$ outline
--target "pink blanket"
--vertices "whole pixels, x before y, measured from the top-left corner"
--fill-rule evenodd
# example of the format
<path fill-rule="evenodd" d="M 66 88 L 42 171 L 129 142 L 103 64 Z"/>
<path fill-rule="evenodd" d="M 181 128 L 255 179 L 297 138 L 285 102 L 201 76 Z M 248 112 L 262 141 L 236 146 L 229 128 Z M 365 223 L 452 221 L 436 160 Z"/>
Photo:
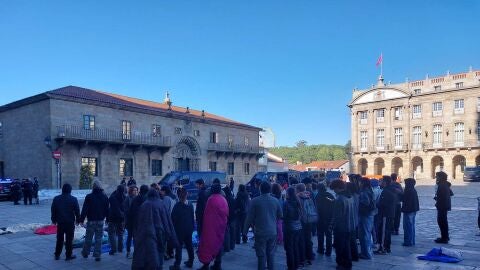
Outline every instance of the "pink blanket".
<path fill-rule="evenodd" d="M 227 220 L 229 211 L 226 199 L 221 194 L 213 194 L 208 198 L 204 214 L 201 238 L 200 239 L 198 255 L 200 262 L 205 264 L 212 262 L 223 246 L 224 238 L 227 224 Z"/>

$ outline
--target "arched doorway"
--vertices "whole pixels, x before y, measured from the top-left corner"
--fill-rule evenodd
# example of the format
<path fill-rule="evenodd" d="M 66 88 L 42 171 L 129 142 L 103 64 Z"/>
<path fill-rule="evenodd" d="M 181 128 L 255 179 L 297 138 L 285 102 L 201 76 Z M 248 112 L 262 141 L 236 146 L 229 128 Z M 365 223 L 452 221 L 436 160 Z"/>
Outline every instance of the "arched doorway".
<path fill-rule="evenodd" d="M 413 177 L 416 179 L 419 175 L 423 174 L 423 159 L 417 156 L 412 159 L 412 169 Z"/>
<path fill-rule="evenodd" d="M 357 173 L 362 174 L 360 175 L 365 175 L 367 174 L 368 162 L 365 158 L 362 158 L 358 160 L 357 165 Z"/>
<path fill-rule="evenodd" d="M 397 157 L 396 157 L 392 159 L 391 163 L 392 173 L 395 173 L 400 176 L 403 174 L 403 160 L 401 158 Z"/>
<path fill-rule="evenodd" d="M 465 169 L 466 160 L 464 156 L 460 155 L 457 155 L 453 157 L 452 164 L 452 178 L 456 180 L 461 179 L 462 176 L 463 178 L 464 167 Z"/>
<path fill-rule="evenodd" d="M 383 170 L 385 166 L 385 163 L 383 159 L 381 158 L 376 158 L 374 161 L 374 174 L 377 175 L 383 175 Z"/>
<path fill-rule="evenodd" d="M 199 160 L 200 152 L 200 148 L 198 143 L 193 137 L 186 136 L 179 139 L 176 144 L 175 150 L 173 154 L 175 170 L 178 171 L 200 171 L 200 158 Z"/>
<path fill-rule="evenodd" d="M 434 156 L 431 161 L 431 177 L 434 178 L 435 178 L 435 176 L 436 172 L 443 171 L 444 163 L 444 161 L 442 157 L 438 156 Z"/>
<path fill-rule="evenodd" d="M 475 160 L 475 164 L 476 166 L 480 166 L 480 155 L 476 157 Z"/>

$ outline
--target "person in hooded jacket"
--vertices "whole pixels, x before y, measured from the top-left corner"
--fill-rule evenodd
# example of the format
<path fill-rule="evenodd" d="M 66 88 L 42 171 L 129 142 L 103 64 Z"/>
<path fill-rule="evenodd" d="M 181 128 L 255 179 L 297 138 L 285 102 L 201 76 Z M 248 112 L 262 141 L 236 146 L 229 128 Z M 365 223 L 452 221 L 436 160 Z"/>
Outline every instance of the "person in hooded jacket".
<path fill-rule="evenodd" d="M 401 209 L 403 213 L 403 221 L 404 239 L 403 246 L 411 246 L 415 245 L 415 218 L 416 214 L 419 210 L 419 201 L 417 192 L 415 188 L 416 181 L 412 178 L 406 178 L 405 181 L 405 188 L 403 198 L 402 207 Z"/>
<path fill-rule="evenodd" d="M 453 192 L 451 190 L 451 183 L 447 181 L 448 175 L 444 172 L 441 171 L 436 173 L 437 190 L 434 198 L 436 201 L 435 205 L 437 209 L 437 222 L 442 236 L 438 238 L 434 241 L 437 243 L 447 244 L 450 240 L 449 235 L 449 230 L 447 214 L 451 209 L 451 196 L 453 196 Z"/>
<path fill-rule="evenodd" d="M 176 234 L 179 244 L 175 251 L 175 260 L 174 265 L 170 267 L 170 270 L 179 270 L 182 258 L 182 246 L 185 245 L 188 253 L 188 260 L 184 262 L 184 265 L 190 269 L 193 265 L 194 257 L 194 253 L 192 241 L 192 234 L 194 230 L 194 210 L 193 206 L 187 199 L 188 194 L 186 189 L 182 188 L 178 188 L 177 193 L 179 200 L 175 205 L 171 214 L 172 218 L 172 222 L 175 229 Z"/>
<path fill-rule="evenodd" d="M 376 209 L 376 203 L 370 181 L 368 178 L 361 178 L 360 183 L 361 189 L 359 199 L 359 223 L 358 228 L 360 243 L 361 251 L 359 257 L 362 259 L 372 259 L 373 256 L 372 245 L 373 216 Z"/>
<path fill-rule="evenodd" d="M 14 179 L 11 185 L 11 195 L 14 205 L 19 205 L 19 201 L 21 197 L 21 184 L 19 180 L 20 179 Z"/>
<path fill-rule="evenodd" d="M 395 172 L 391 174 L 392 181 L 392 185 L 394 188 L 395 192 L 397 196 L 397 203 L 395 207 L 395 211 L 394 226 L 392 234 L 397 235 L 399 235 L 399 230 L 401 218 L 401 213 L 402 213 L 401 209 L 401 205 L 403 196 L 403 189 L 400 183 L 399 184 L 398 176 Z"/>
<path fill-rule="evenodd" d="M 380 244 L 378 250 L 373 253 L 377 254 L 384 255 L 391 252 L 391 237 L 395 215 L 395 209 L 397 202 L 398 197 L 394 186 L 392 186 L 392 180 L 390 176 L 383 176 L 382 180 L 382 184 L 383 188 L 378 204 L 379 215 L 381 219 L 381 224 L 378 233 L 379 233 L 378 237 Z"/>
<path fill-rule="evenodd" d="M 109 216 L 109 200 L 103 191 L 103 189 L 99 181 L 93 181 L 92 192 L 86 196 L 84 202 L 81 213 L 80 222 L 82 225 L 86 217 L 88 220 L 86 230 L 85 241 L 83 246 L 82 255 L 86 259 L 90 252 L 93 237 L 95 237 L 95 243 L 93 255 L 96 261 L 101 261 L 101 249 L 103 233 L 103 229 L 105 218 Z"/>
<path fill-rule="evenodd" d="M 124 206 L 125 194 L 125 185 L 118 185 L 116 191 L 113 192 L 109 198 L 109 202 L 110 206 L 109 210 L 109 214 L 107 218 L 108 226 L 108 236 L 111 249 L 109 252 L 110 255 L 114 255 L 117 251 L 121 253 L 123 252 L 123 238 L 125 227 L 125 210 Z"/>
<path fill-rule="evenodd" d="M 149 186 L 147 185 L 141 185 L 140 188 L 138 196 L 137 196 L 132 200 L 131 205 L 127 213 L 127 219 L 126 223 L 130 226 L 132 234 L 132 238 L 135 239 L 135 232 L 137 228 L 139 225 L 138 221 L 138 217 L 141 205 L 144 203 L 147 198 L 147 194 L 149 190 Z M 130 247 L 127 242 L 127 257 L 131 256 L 130 255 Z"/>
<path fill-rule="evenodd" d="M 236 244 L 240 244 L 241 239 L 243 243 L 246 243 L 248 239 L 247 235 L 243 233 L 244 231 L 245 220 L 247 215 L 247 211 L 250 203 L 250 198 L 245 185 L 241 184 L 238 187 L 238 189 L 235 200 L 235 214 L 237 218 L 236 227 L 235 238 Z"/>
<path fill-rule="evenodd" d="M 301 221 L 302 211 L 302 206 L 297 196 L 294 187 L 287 188 L 286 196 L 286 200 L 283 206 L 283 218 L 284 248 L 286 253 L 287 267 L 288 270 L 295 270 L 299 268 L 301 262 L 300 251 L 300 238 L 302 227 Z"/>
<path fill-rule="evenodd" d="M 336 257 L 336 262 L 339 269 L 352 269 L 352 254 L 350 245 L 351 243 L 350 239 L 352 234 L 355 230 L 355 222 L 356 216 L 354 204 L 354 200 L 350 193 L 346 191 L 346 183 L 339 179 L 332 181 L 330 187 L 336 193 L 337 197 L 335 201 L 333 216 L 333 223 L 334 241 Z"/>
<path fill-rule="evenodd" d="M 125 212 L 125 227 L 127 231 L 126 250 L 127 252 L 125 257 L 130 258 L 130 254 L 132 241 L 133 237 L 133 223 L 131 218 L 130 217 L 130 213 L 132 204 L 134 199 L 137 197 L 138 193 L 138 187 L 136 186 L 130 186 L 128 189 L 128 194 L 123 203 L 124 208 Z"/>
<path fill-rule="evenodd" d="M 301 250 L 300 249 L 301 254 L 301 265 L 303 261 L 306 265 L 311 265 L 313 260 L 315 259 L 315 255 L 313 252 L 312 229 L 316 221 L 312 223 L 306 222 L 304 218 L 302 221 Z M 312 195 L 309 191 L 306 190 L 306 186 L 302 183 L 295 185 L 296 192 L 303 208 L 302 210 L 305 216 L 307 215 L 306 211 L 305 206 L 307 200 L 313 200 Z M 317 211 L 315 208 L 315 212 Z M 318 222 L 318 215 L 317 220 Z"/>
<path fill-rule="evenodd" d="M 205 185 L 205 183 L 203 179 L 198 179 L 194 182 L 198 190 L 198 194 L 196 206 L 195 210 L 195 214 L 197 227 L 197 232 L 199 237 L 201 237 L 203 221 L 204 209 L 205 211 L 206 203 L 208 198 L 207 189 Z"/>
<path fill-rule="evenodd" d="M 354 261 L 358 261 L 359 259 L 359 255 L 357 241 L 358 236 L 359 214 L 359 195 L 358 184 L 360 181 L 360 176 L 358 175 L 354 175 L 354 181 L 353 181 L 346 183 L 346 189 L 350 194 L 353 199 L 354 203 L 354 222 L 355 230 L 350 234 L 351 238 L 350 240 L 351 242 L 350 244 L 352 256 L 352 260 Z"/>
<path fill-rule="evenodd" d="M 232 192 L 229 186 L 227 185 L 222 189 L 225 194 L 225 198 L 226 198 L 229 210 L 229 214 L 227 224 L 227 229 L 225 235 L 224 251 L 227 252 L 234 250 L 235 246 L 235 233 L 236 235 L 235 228 L 236 219 L 235 210 L 235 200 L 232 194 Z"/>
<path fill-rule="evenodd" d="M 323 184 L 319 184 L 318 187 L 319 192 L 316 197 L 316 206 L 318 215 L 317 230 L 317 234 L 318 248 L 317 252 L 320 254 L 324 254 L 327 256 L 331 256 L 332 248 L 332 227 L 331 227 L 333 215 L 333 209 L 335 202 L 335 198 L 332 194 L 328 192 L 326 186 Z"/>
<path fill-rule="evenodd" d="M 373 243 L 375 247 L 378 243 L 379 243 L 377 235 L 377 233 L 381 219 L 378 214 L 378 207 L 375 207 L 377 208 L 373 211 L 374 219 L 373 217 L 372 237 Z M 372 187 L 373 194 L 374 196 L 375 206 L 377 206 L 379 201 L 382 190 L 380 187 L 379 182 L 377 179 L 373 178 L 369 180 Z"/>
<path fill-rule="evenodd" d="M 172 199 L 177 197 L 171 195 L 172 192 L 170 187 L 165 185 L 160 188 L 160 197 L 164 204 L 167 209 L 168 214 L 171 215 L 172 212 L 176 202 L 176 200 Z M 174 258 L 174 248 L 172 244 L 172 243 L 167 242 L 167 247 L 165 255 L 165 260 L 168 260 Z"/>
<path fill-rule="evenodd" d="M 179 246 L 175 230 L 173 226 L 170 214 L 166 208 L 157 191 L 153 189 L 150 189 L 147 194 L 147 198 L 143 204 L 140 207 L 138 214 L 138 223 L 142 226 L 137 226 L 134 234 L 135 236 L 133 257 L 132 264 L 132 270 L 153 270 L 162 269 L 167 239 L 172 243 L 175 248 Z"/>

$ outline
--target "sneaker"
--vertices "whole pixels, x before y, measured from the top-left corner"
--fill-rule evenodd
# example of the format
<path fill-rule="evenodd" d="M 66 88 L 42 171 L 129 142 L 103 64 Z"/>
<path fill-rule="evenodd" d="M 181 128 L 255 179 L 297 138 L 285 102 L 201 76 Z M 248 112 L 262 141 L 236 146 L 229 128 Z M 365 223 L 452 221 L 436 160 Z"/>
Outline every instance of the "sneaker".
<path fill-rule="evenodd" d="M 371 258 L 367 256 L 360 254 L 359 257 L 359 259 L 368 260 L 372 259 Z"/>
<path fill-rule="evenodd" d="M 381 249 L 377 249 L 379 250 L 374 251 L 374 254 L 381 255 L 386 255 L 387 254 L 385 250 Z"/>
<path fill-rule="evenodd" d="M 59 260 L 60 258 L 60 256 L 56 255 L 54 256 L 55 260 Z"/>
<path fill-rule="evenodd" d="M 391 250 L 389 249 L 385 249 L 385 252 L 389 254 L 391 253 Z"/>
<path fill-rule="evenodd" d="M 100 262 L 101 260 L 101 258 L 100 257 L 96 257 L 95 260 L 96 262 Z"/>
<path fill-rule="evenodd" d="M 71 260 L 76 259 L 76 255 L 72 255 L 67 257 L 66 256 L 66 261 L 70 261 Z"/>
<path fill-rule="evenodd" d="M 449 240 L 440 238 L 438 238 L 433 241 L 440 244 L 448 244 Z"/>

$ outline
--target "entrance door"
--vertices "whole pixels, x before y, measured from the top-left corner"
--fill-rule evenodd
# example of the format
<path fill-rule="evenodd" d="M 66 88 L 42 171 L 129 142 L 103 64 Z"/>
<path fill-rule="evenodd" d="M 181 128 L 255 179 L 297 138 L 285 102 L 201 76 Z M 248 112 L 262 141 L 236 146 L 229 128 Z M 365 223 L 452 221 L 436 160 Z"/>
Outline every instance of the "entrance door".
<path fill-rule="evenodd" d="M 3 180 L 4 176 L 4 165 L 3 161 L 0 161 L 0 178 L 2 178 Z"/>
<path fill-rule="evenodd" d="M 188 158 L 178 158 L 177 161 L 177 167 L 179 171 L 190 171 L 190 159 Z"/>

